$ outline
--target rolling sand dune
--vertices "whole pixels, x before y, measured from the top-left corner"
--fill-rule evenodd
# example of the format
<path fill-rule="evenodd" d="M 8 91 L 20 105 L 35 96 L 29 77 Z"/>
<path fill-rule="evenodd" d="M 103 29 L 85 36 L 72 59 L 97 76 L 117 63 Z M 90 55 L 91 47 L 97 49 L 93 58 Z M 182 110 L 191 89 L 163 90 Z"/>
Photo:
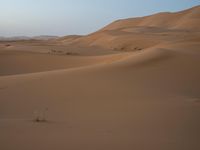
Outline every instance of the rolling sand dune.
<path fill-rule="evenodd" d="M 1 68 L 0 72 L 0 76 L 20 74 L 25 74 L 29 73 L 42 72 L 55 70 L 59 70 L 78 67 L 87 66 L 92 64 L 93 65 L 101 63 L 107 63 L 120 59 L 124 56 L 120 54 L 109 55 L 103 56 L 80 56 L 75 53 L 68 53 L 56 55 L 54 54 L 37 53 L 33 53 L 21 51 L 2 51 L 4 52 L 0 52 L 0 68 Z M 129 54 L 125 54 L 123 55 L 127 55 Z"/>
<path fill-rule="evenodd" d="M 0 150 L 12 150 L 16 149 L 25 150 L 45 149 L 52 150 L 58 149 L 63 150 L 123 150 L 199 150 L 200 128 L 200 46 L 199 17 L 200 11 L 199 6 L 188 10 L 176 13 L 162 13 L 147 17 L 118 21 L 93 34 L 81 37 L 77 36 L 67 37 L 52 41 L 31 41 L 27 42 L 21 41 L 10 43 L 4 42 L 0 43 Z M 45 113 L 47 122 L 33 122 L 36 117 L 34 112 Z M 170 24 L 165 24 L 166 20 L 172 20 Z"/>
<path fill-rule="evenodd" d="M 78 44 L 102 47 L 107 49 L 124 50 L 135 50 L 135 48 L 142 48 L 142 49 L 151 47 L 163 42 L 172 40 L 171 36 L 187 35 L 187 32 L 193 33 L 200 32 L 200 28 L 199 24 L 200 20 L 200 7 L 198 6 L 191 9 L 176 13 L 161 13 L 150 16 L 130 19 L 118 20 L 111 24 L 96 32 L 85 37 L 76 38 L 74 41 L 71 41 L 71 44 Z M 178 37 L 181 38 L 186 38 L 184 37 Z"/>
<path fill-rule="evenodd" d="M 141 27 L 159 27 L 171 29 L 177 28 L 178 30 L 183 29 L 188 29 L 198 31 L 200 30 L 199 23 L 200 13 L 199 15 L 200 7 L 198 6 L 194 7 L 194 8 L 179 12 L 175 13 L 160 13 L 153 15 L 144 17 L 127 19 L 123 20 L 119 20 L 113 23 L 102 29 L 103 31 L 108 30 L 115 30 L 124 28 Z"/>

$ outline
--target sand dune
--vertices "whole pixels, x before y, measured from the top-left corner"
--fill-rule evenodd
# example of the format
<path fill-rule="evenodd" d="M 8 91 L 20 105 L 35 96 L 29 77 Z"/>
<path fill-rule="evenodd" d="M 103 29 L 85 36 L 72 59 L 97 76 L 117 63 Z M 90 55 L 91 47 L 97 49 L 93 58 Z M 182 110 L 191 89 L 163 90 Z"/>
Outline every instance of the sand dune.
<path fill-rule="evenodd" d="M 144 17 L 121 20 L 116 21 L 108 26 L 102 29 L 103 31 L 106 30 L 115 30 L 124 28 L 141 27 L 139 26 L 145 27 L 143 26 L 154 27 L 158 27 L 172 29 L 176 28 L 180 30 L 181 29 L 196 30 L 194 31 L 200 30 L 199 23 L 200 13 L 200 6 L 193 7 L 195 8 L 190 9 L 175 13 L 171 13 L 167 12 L 163 13 L 159 13 L 154 15 Z"/>
<path fill-rule="evenodd" d="M 0 42 L 0 150 L 11 150 L 15 149 L 26 150 L 44 149 L 53 150 L 58 149 L 63 150 L 67 149 L 78 150 L 86 149 L 91 150 L 123 150 L 199 150 L 200 128 L 200 61 L 200 49 L 199 14 L 199 6 L 188 10 L 176 13 L 162 13 L 147 17 L 118 21 L 99 31 L 90 35 L 81 37 L 77 36 L 67 37 L 52 41 L 21 41 L 9 43 L 5 42 Z M 46 116 L 47 122 L 38 123 L 33 121 L 35 117 L 35 112 L 43 112 L 48 109 Z M 161 26 L 169 19 L 173 19 L 171 23 Z"/>
<path fill-rule="evenodd" d="M 49 54 L 33 53 L 21 51 L 3 51 L 1 52 L 0 53 L 0 76 L 22 74 L 50 71 L 55 70 L 59 70 L 73 68 L 87 66 L 103 63 L 108 63 L 114 61 L 119 60 L 124 56 L 122 55 L 117 54 L 102 56 L 81 56 L 75 53 L 55 54 Z M 123 55 L 127 55 L 129 54 L 125 54 Z"/>
<path fill-rule="evenodd" d="M 76 36 L 73 40 L 70 39 L 73 39 L 68 37 L 61 40 L 65 41 L 67 44 L 78 45 L 83 47 L 94 46 L 113 50 L 132 51 L 139 49 L 149 48 L 161 43 L 172 40 L 171 36 L 182 35 L 187 34 L 187 32 L 193 33 L 200 32 L 199 21 L 200 23 L 200 7 L 198 6 L 191 9 L 175 13 L 160 13 L 153 15 L 144 17 L 119 20 L 114 22 L 100 30 L 87 36 L 79 37 Z M 178 37 L 183 39 L 186 37 Z"/>

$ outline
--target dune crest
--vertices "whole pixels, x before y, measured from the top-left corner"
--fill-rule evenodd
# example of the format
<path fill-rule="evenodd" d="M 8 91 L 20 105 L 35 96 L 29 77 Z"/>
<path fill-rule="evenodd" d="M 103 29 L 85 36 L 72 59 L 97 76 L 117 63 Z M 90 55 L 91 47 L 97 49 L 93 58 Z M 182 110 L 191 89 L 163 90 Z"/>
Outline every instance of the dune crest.
<path fill-rule="evenodd" d="M 195 34 L 196 32 L 200 32 L 200 6 L 196 6 L 196 7 L 186 10 L 180 12 L 172 13 L 159 13 L 154 15 L 136 18 L 124 19 L 116 21 L 96 32 L 86 36 L 81 37 L 69 38 L 71 37 L 62 38 L 61 41 L 68 44 L 74 45 L 78 45 L 82 47 L 99 47 L 112 50 L 121 51 L 133 51 L 138 49 L 143 49 L 152 47 L 159 44 L 167 41 L 171 41 L 170 37 L 173 36 L 187 34 L 188 32 L 191 34 Z M 178 37 L 178 39 L 184 39 L 184 37 Z"/>

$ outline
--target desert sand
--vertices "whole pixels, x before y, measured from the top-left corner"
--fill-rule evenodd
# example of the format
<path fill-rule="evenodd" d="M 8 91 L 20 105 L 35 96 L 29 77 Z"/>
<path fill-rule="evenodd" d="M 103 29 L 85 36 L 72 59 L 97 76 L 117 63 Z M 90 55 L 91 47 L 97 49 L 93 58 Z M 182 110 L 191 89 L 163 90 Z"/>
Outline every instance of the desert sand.
<path fill-rule="evenodd" d="M 46 40 L 0 41 L 0 150 L 7 150 L 68 150 L 191 150 L 200 150 L 200 144 L 200 22 L 200 5 L 187 10 L 175 13 L 161 13 L 144 17 L 119 20 L 90 35 L 82 36 L 68 36 L 57 39 Z M 45 117 L 45 122 L 35 122 L 36 112 Z"/>

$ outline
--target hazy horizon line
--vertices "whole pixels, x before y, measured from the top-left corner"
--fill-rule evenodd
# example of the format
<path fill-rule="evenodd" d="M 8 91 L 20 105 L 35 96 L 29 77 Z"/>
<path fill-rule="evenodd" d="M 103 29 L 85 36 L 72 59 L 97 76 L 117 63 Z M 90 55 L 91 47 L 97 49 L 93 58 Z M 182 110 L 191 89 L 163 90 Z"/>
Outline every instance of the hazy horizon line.
<path fill-rule="evenodd" d="M 41 34 L 43 33 L 39 34 L 32 34 L 34 33 L 30 34 L 26 33 L 27 34 L 15 34 L 14 32 L 12 36 L 11 34 L 13 33 L 11 33 L 8 35 L 0 35 L 0 38 L 6 38 L 23 37 L 32 38 L 32 37 L 49 36 L 60 37 L 73 35 L 77 35 L 84 36 L 92 33 L 97 31 L 106 26 L 117 20 L 129 19 L 133 18 L 137 18 L 142 17 L 149 16 L 161 13 L 172 13 L 179 12 L 190 9 L 195 7 L 199 7 L 200 5 L 195 5 L 191 7 L 184 8 L 177 10 L 171 11 L 173 10 L 165 11 L 160 11 L 154 12 L 146 15 L 142 15 L 134 16 L 133 14 L 133 17 L 120 17 L 120 15 L 118 19 L 114 19 L 111 21 L 107 23 L 103 23 L 105 24 L 101 26 L 96 29 L 90 29 L 92 30 L 85 33 L 81 33 L 69 34 L 66 32 L 67 33 L 58 34 L 60 33 L 55 34 L 47 33 Z M 89 26 L 88 29 L 89 31 Z M 55 28 L 56 30 L 56 27 Z"/>

